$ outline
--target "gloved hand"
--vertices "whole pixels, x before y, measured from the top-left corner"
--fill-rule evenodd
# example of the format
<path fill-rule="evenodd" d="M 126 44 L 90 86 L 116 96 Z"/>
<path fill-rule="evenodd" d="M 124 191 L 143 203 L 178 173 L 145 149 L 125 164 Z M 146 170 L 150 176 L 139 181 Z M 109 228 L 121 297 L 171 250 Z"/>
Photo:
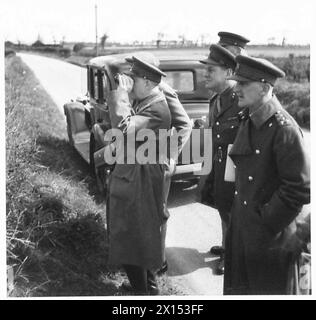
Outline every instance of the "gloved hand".
<path fill-rule="evenodd" d="M 130 93 L 132 91 L 134 83 L 134 80 L 130 77 L 124 74 L 118 74 L 117 76 L 118 86 L 119 88 L 124 90 L 128 92 L 126 93 Z"/>

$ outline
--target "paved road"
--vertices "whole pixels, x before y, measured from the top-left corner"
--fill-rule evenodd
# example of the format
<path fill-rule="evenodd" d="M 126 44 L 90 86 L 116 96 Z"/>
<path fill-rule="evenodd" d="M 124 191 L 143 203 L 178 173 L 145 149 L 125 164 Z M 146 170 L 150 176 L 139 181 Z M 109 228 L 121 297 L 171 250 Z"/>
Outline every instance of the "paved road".
<path fill-rule="evenodd" d="M 86 93 L 87 89 L 86 79 L 87 75 L 85 69 L 59 60 L 37 55 L 25 54 L 17 54 L 22 57 L 23 61 L 32 69 L 41 84 L 52 98 L 63 114 L 63 105 L 71 99 L 75 99 L 80 96 Z"/>
<path fill-rule="evenodd" d="M 180 181 L 173 183 L 170 194 L 169 201 L 169 205 L 171 217 L 168 223 L 167 242 L 167 257 L 169 264 L 169 276 L 173 283 L 180 289 L 187 294 L 194 295 L 222 295 L 223 277 L 214 274 L 218 258 L 210 255 L 208 252 L 212 245 L 220 244 L 221 240 L 220 221 L 219 216 L 215 210 L 200 204 L 195 201 L 196 184 Z M 64 103 L 86 92 L 86 74 L 84 69 L 55 59 L 34 55 L 24 54 L 20 54 L 25 63 L 32 69 L 42 85 L 53 99 L 63 113 L 62 107 Z M 310 134 L 306 133 L 308 143 L 310 144 Z"/>

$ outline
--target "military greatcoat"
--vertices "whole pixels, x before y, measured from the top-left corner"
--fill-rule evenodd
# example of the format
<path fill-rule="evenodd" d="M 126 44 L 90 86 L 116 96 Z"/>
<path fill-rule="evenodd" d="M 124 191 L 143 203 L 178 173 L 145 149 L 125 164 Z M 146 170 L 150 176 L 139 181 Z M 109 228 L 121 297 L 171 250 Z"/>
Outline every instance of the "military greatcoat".
<path fill-rule="evenodd" d="M 160 227 L 164 216 L 164 193 L 163 189 L 164 179 L 164 165 L 159 163 L 153 164 L 141 164 L 136 162 L 135 164 L 117 164 L 111 175 L 109 186 L 109 194 L 107 211 L 109 224 L 109 265 L 136 265 L 148 270 L 154 270 L 160 268 L 162 264 L 161 239 Z M 133 130 L 136 134 L 142 129 L 152 129 L 155 133 L 158 141 L 158 129 L 170 129 L 171 119 L 170 112 L 164 96 L 162 92 L 149 96 L 131 108 L 128 97 L 127 92 L 119 88 L 111 92 L 108 101 L 112 128 L 120 128 L 126 136 Z M 136 151 L 144 142 L 136 141 Z M 118 146 L 116 150 L 121 150 L 122 146 Z M 124 143 L 130 143 L 127 138 Z"/>
<path fill-rule="evenodd" d="M 224 294 L 285 294 L 288 271 L 292 257 L 292 252 L 286 246 L 287 241 L 295 231 L 296 227 L 295 220 L 303 205 L 310 202 L 310 184 L 309 159 L 303 138 L 302 132 L 293 118 L 284 110 L 274 95 L 270 100 L 242 121 L 233 147 L 230 153 L 236 167 L 235 195 L 231 213 L 231 218 L 226 239 L 224 287 Z"/>

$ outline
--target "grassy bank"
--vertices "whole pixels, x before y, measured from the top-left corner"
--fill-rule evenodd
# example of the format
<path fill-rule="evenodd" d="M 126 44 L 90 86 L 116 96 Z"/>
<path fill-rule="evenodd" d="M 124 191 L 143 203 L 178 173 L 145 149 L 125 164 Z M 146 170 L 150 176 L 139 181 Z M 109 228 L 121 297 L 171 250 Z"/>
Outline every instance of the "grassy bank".
<path fill-rule="evenodd" d="M 6 173 L 7 263 L 14 272 L 14 277 L 9 272 L 9 296 L 45 296 L 118 295 L 125 294 L 117 288 L 125 280 L 125 276 L 119 269 L 109 269 L 107 265 L 107 237 L 105 223 L 105 205 L 97 196 L 96 185 L 87 165 L 69 145 L 64 117 L 27 67 L 18 57 L 9 57 L 5 59 L 6 125 Z M 172 289 L 167 278 L 163 277 L 159 280 L 162 287 L 162 294 L 177 294 L 176 290 Z"/>

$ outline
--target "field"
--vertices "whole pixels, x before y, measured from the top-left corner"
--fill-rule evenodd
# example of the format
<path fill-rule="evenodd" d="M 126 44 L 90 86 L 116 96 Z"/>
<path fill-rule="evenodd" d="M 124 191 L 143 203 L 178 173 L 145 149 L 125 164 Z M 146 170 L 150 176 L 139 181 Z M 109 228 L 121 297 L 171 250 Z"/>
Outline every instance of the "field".
<path fill-rule="evenodd" d="M 8 287 L 8 295 L 21 297 L 38 296 L 93 296 L 122 295 L 126 294 L 119 289 L 120 284 L 127 279 L 125 275 L 120 269 L 110 269 L 107 264 L 107 231 L 105 227 L 106 213 L 104 199 L 98 195 L 94 178 L 91 174 L 88 166 L 69 145 L 64 117 L 57 111 L 57 107 L 38 82 L 31 71 L 18 57 L 12 56 L 5 59 L 6 147 L 6 199 Z M 164 276 L 159 279 L 163 294 L 174 294 L 178 293 L 170 286 L 167 278 Z"/>

